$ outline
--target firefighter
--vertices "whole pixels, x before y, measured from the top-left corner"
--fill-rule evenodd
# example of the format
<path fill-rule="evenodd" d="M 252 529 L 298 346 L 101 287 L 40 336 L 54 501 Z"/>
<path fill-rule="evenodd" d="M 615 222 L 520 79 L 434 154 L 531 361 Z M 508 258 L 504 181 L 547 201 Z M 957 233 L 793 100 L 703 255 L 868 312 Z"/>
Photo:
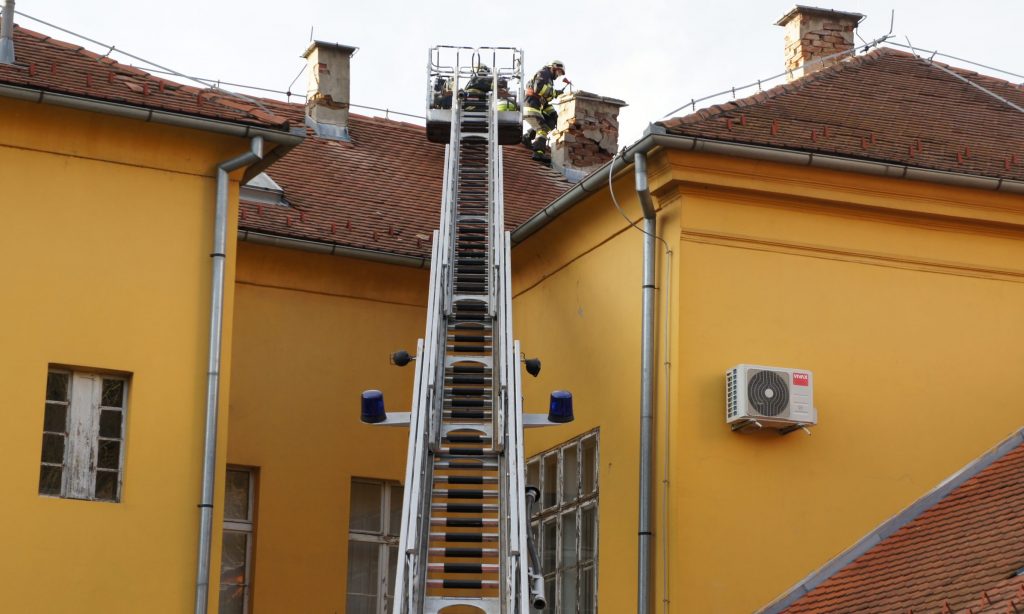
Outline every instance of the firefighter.
<path fill-rule="evenodd" d="M 559 92 L 554 89 L 554 80 L 561 76 L 566 84 L 570 83 L 564 76 L 565 72 L 564 63 L 559 60 L 553 60 L 536 73 L 526 87 L 523 114 L 523 118 L 532 129 L 524 135 L 523 142 L 534 151 L 534 160 L 548 161 L 549 150 L 547 140 L 547 134 L 557 126 L 557 113 L 550 103 Z"/>

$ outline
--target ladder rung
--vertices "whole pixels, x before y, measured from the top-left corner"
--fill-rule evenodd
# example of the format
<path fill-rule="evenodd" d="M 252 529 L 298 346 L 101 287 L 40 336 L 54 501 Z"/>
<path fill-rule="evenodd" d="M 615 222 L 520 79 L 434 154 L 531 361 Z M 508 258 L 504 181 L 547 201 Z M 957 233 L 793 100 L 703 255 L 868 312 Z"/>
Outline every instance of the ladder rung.
<path fill-rule="evenodd" d="M 428 551 L 432 557 L 450 557 L 454 559 L 482 559 L 485 557 L 498 557 L 498 547 L 431 547 Z"/>
<path fill-rule="evenodd" d="M 499 582 L 492 580 L 482 580 L 478 581 L 470 580 L 444 579 L 429 579 L 425 582 L 429 588 L 457 589 L 470 590 L 476 589 L 480 590 L 499 589 Z"/>
<path fill-rule="evenodd" d="M 433 481 L 437 483 L 460 484 L 473 484 L 496 483 L 499 481 L 496 477 L 484 476 L 436 476 Z"/>
<path fill-rule="evenodd" d="M 446 573 L 469 573 L 473 574 L 494 573 L 498 573 L 501 567 L 497 564 L 465 563 L 428 563 L 428 570 Z"/>
<path fill-rule="evenodd" d="M 442 526 L 460 528 L 473 528 L 494 527 L 498 527 L 498 519 L 489 518 L 436 518 L 431 520 L 431 526 Z"/>
<path fill-rule="evenodd" d="M 499 504 L 477 504 L 455 503 L 436 503 L 431 506 L 431 510 L 440 511 L 444 511 L 450 513 L 473 513 L 477 514 L 489 512 L 495 512 L 499 511 Z"/>
<path fill-rule="evenodd" d="M 432 491 L 432 495 L 436 497 L 441 497 L 451 499 L 475 499 L 496 498 L 499 494 L 497 490 L 456 489 L 436 489 Z"/>
<path fill-rule="evenodd" d="M 456 542 L 475 543 L 493 542 L 498 540 L 498 534 L 494 533 L 470 533 L 446 532 L 444 533 L 430 533 L 430 539 L 434 541 Z"/>
<path fill-rule="evenodd" d="M 499 468 L 497 462 L 465 462 L 443 461 L 434 462 L 434 468 L 441 470 L 481 470 L 492 471 Z M 469 461 L 477 459 L 465 459 Z"/>

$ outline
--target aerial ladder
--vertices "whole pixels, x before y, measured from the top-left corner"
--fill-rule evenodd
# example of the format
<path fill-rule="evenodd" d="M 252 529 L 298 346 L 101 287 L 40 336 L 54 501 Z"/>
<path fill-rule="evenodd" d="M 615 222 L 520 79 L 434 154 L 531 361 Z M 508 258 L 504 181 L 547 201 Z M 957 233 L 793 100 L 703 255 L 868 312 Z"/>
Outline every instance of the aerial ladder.
<path fill-rule="evenodd" d="M 373 389 L 362 394 L 362 420 L 369 423 L 410 426 L 408 453 L 392 614 L 482 612 L 488 614 L 524 614 L 545 608 L 543 574 L 529 528 L 530 509 L 540 492 L 525 483 L 523 428 L 572 421 L 572 395 L 564 391 L 553 392 L 548 415 L 522 413 L 522 368 L 536 376 L 541 366 L 537 359 L 522 360 L 519 342 L 512 337 L 510 235 L 504 230 L 502 144 L 519 143 L 522 131 L 522 50 L 504 47 L 482 48 L 440 46 L 430 49 L 428 61 L 427 136 L 430 141 L 447 143 L 439 229 L 433 235 L 426 329 L 413 357 L 403 350 L 392 355 L 392 363 L 401 366 L 416 361 L 411 412 L 385 414 L 382 393 Z"/>

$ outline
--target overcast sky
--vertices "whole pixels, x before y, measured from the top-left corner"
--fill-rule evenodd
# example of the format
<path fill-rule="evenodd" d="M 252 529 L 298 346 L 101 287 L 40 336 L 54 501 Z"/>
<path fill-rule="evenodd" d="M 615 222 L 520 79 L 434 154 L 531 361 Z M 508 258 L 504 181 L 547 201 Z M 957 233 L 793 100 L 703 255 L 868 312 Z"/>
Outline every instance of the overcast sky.
<path fill-rule="evenodd" d="M 647 124 L 693 99 L 782 73 L 783 29 L 773 24 L 794 5 L 780 0 L 740 0 L 713 2 L 650 0 L 611 2 L 607 0 L 498 2 L 305 0 L 208 0 L 204 2 L 172 2 L 153 0 L 17 0 L 17 10 L 190 75 L 285 90 L 305 64 L 300 55 L 312 37 L 360 48 L 352 62 L 352 103 L 423 115 L 427 49 L 434 44 L 522 47 L 529 73 L 552 59 L 562 59 L 574 84 L 584 90 L 625 100 L 630 105 L 622 110 L 620 147 L 639 139 Z M 821 7 L 866 14 L 859 33 L 870 41 L 890 31 L 890 10 L 895 10 L 894 41 L 948 54 L 1024 75 L 1020 28 L 1024 20 L 1024 0 L 841 0 Z M 18 24 L 67 40 L 76 39 L 18 15 Z M 1019 83 L 1024 79 L 978 68 Z M 291 89 L 304 93 L 304 75 Z M 119 61 L 138 63 L 114 54 Z M 355 113 L 378 114 L 356 108 Z"/>

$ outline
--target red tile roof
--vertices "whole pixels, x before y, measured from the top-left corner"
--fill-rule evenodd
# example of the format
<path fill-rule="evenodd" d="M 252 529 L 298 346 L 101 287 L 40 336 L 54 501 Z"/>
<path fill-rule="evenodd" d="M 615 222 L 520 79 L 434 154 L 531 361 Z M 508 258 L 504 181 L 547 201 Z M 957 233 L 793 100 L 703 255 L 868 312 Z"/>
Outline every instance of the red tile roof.
<path fill-rule="evenodd" d="M 1024 106 L 1024 89 L 1007 81 L 935 63 L 893 49 L 881 48 L 764 92 L 660 123 L 672 134 L 830 154 L 952 172 L 1019 180 L 1024 179 L 1024 114 L 943 71 L 941 65 L 1019 106 Z"/>
<path fill-rule="evenodd" d="M 769 607 L 767 611 L 793 614 L 815 612 L 974 612 L 1024 612 L 1024 576 L 1015 575 L 1024 565 L 1024 446 L 1021 432 L 977 462 L 976 473 L 929 505 L 915 505 L 896 518 L 913 517 L 906 524 L 850 562 L 784 609 Z"/>
<path fill-rule="evenodd" d="M 16 26 L 14 30 L 15 65 L 0 65 L 0 83 L 57 93 L 250 125 L 274 128 L 288 128 L 287 118 L 272 113 L 265 105 L 248 101 L 219 91 L 188 86 L 158 78 L 140 69 L 122 64 L 73 44 Z"/>
<path fill-rule="evenodd" d="M 309 130 L 305 141 L 267 169 L 267 174 L 282 187 L 289 206 L 261 204 L 242 200 L 240 229 L 401 255 L 429 257 L 432 231 L 438 227 L 442 190 L 444 146 L 426 141 L 425 127 L 402 122 L 350 114 L 351 142 L 318 138 Z M 513 230 L 573 185 L 566 181 L 561 174 L 531 160 L 531 151 L 521 146 L 503 147 L 505 215 L 507 229 Z M 264 100 L 277 113 L 289 116 L 296 125 L 303 121 L 304 105 Z"/>

